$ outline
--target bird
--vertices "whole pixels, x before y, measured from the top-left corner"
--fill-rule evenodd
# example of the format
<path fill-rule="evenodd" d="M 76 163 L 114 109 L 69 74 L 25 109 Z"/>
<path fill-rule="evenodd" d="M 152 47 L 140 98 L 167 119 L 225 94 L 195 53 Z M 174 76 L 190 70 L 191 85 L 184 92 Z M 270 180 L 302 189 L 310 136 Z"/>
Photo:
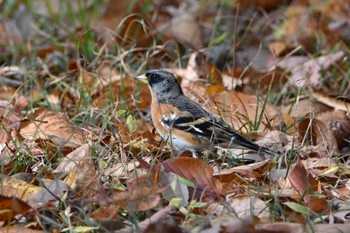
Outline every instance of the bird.
<path fill-rule="evenodd" d="M 192 100 L 184 94 L 183 90 L 175 75 L 172 73 L 163 69 L 153 69 L 145 72 L 144 74 L 136 76 L 134 79 L 148 84 L 151 94 L 151 117 L 156 130 L 162 138 L 178 151 L 190 151 L 195 156 L 218 145 L 229 148 L 246 149 L 252 150 L 257 152 L 261 155 L 275 155 L 279 153 L 259 145 L 235 131 L 232 127 L 221 118 L 206 110 L 198 103 Z"/>

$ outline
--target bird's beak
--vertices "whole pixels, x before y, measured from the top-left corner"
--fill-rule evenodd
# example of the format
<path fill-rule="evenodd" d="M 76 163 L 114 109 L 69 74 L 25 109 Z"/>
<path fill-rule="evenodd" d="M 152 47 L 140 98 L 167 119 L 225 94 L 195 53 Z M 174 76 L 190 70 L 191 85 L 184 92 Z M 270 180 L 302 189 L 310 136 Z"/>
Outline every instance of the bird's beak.
<path fill-rule="evenodd" d="M 145 74 L 141 74 L 143 75 L 140 75 L 134 78 L 135 80 L 140 81 L 144 83 L 148 83 L 148 79 Z"/>

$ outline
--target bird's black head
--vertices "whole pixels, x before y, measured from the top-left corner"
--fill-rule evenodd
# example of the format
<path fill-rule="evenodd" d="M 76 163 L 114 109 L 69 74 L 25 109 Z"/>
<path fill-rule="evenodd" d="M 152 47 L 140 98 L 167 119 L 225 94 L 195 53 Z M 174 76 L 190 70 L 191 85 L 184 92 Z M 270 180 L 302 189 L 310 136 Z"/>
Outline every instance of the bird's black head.
<path fill-rule="evenodd" d="M 174 74 L 170 72 L 164 70 L 158 69 L 160 70 L 150 70 L 148 71 L 143 75 L 138 76 L 134 79 L 143 81 L 149 84 L 151 90 L 153 95 L 160 101 L 178 97 L 179 95 L 183 95 L 183 92 L 181 87 Z"/>

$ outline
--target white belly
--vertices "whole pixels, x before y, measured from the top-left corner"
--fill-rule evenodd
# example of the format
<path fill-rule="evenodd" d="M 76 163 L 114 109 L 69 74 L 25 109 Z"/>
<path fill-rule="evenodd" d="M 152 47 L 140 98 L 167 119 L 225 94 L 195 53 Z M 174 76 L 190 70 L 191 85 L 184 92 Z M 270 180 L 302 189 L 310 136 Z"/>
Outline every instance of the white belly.
<path fill-rule="evenodd" d="M 171 146 L 180 151 L 182 151 L 189 150 L 193 152 L 194 151 L 199 151 L 203 149 L 204 148 L 199 147 L 195 145 L 189 144 L 191 143 L 187 141 L 182 139 L 183 138 L 171 137 L 170 139 L 169 135 L 164 135 L 160 134 L 161 137 Z"/>

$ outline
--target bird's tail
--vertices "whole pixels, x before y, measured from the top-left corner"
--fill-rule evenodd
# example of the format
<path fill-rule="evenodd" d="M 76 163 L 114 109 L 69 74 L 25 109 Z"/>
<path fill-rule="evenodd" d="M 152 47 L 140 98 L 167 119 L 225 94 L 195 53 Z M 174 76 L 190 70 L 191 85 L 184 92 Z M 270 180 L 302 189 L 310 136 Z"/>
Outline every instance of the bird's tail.
<path fill-rule="evenodd" d="M 262 146 L 260 146 L 252 141 L 238 134 L 235 134 L 232 138 L 231 140 L 230 147 L 235 148 L 245 149 L 249 149 L 257 152 L 260 154 L 274 156 L 280 155 L 281 153 L 282 152 L 274 151 Z"/>

